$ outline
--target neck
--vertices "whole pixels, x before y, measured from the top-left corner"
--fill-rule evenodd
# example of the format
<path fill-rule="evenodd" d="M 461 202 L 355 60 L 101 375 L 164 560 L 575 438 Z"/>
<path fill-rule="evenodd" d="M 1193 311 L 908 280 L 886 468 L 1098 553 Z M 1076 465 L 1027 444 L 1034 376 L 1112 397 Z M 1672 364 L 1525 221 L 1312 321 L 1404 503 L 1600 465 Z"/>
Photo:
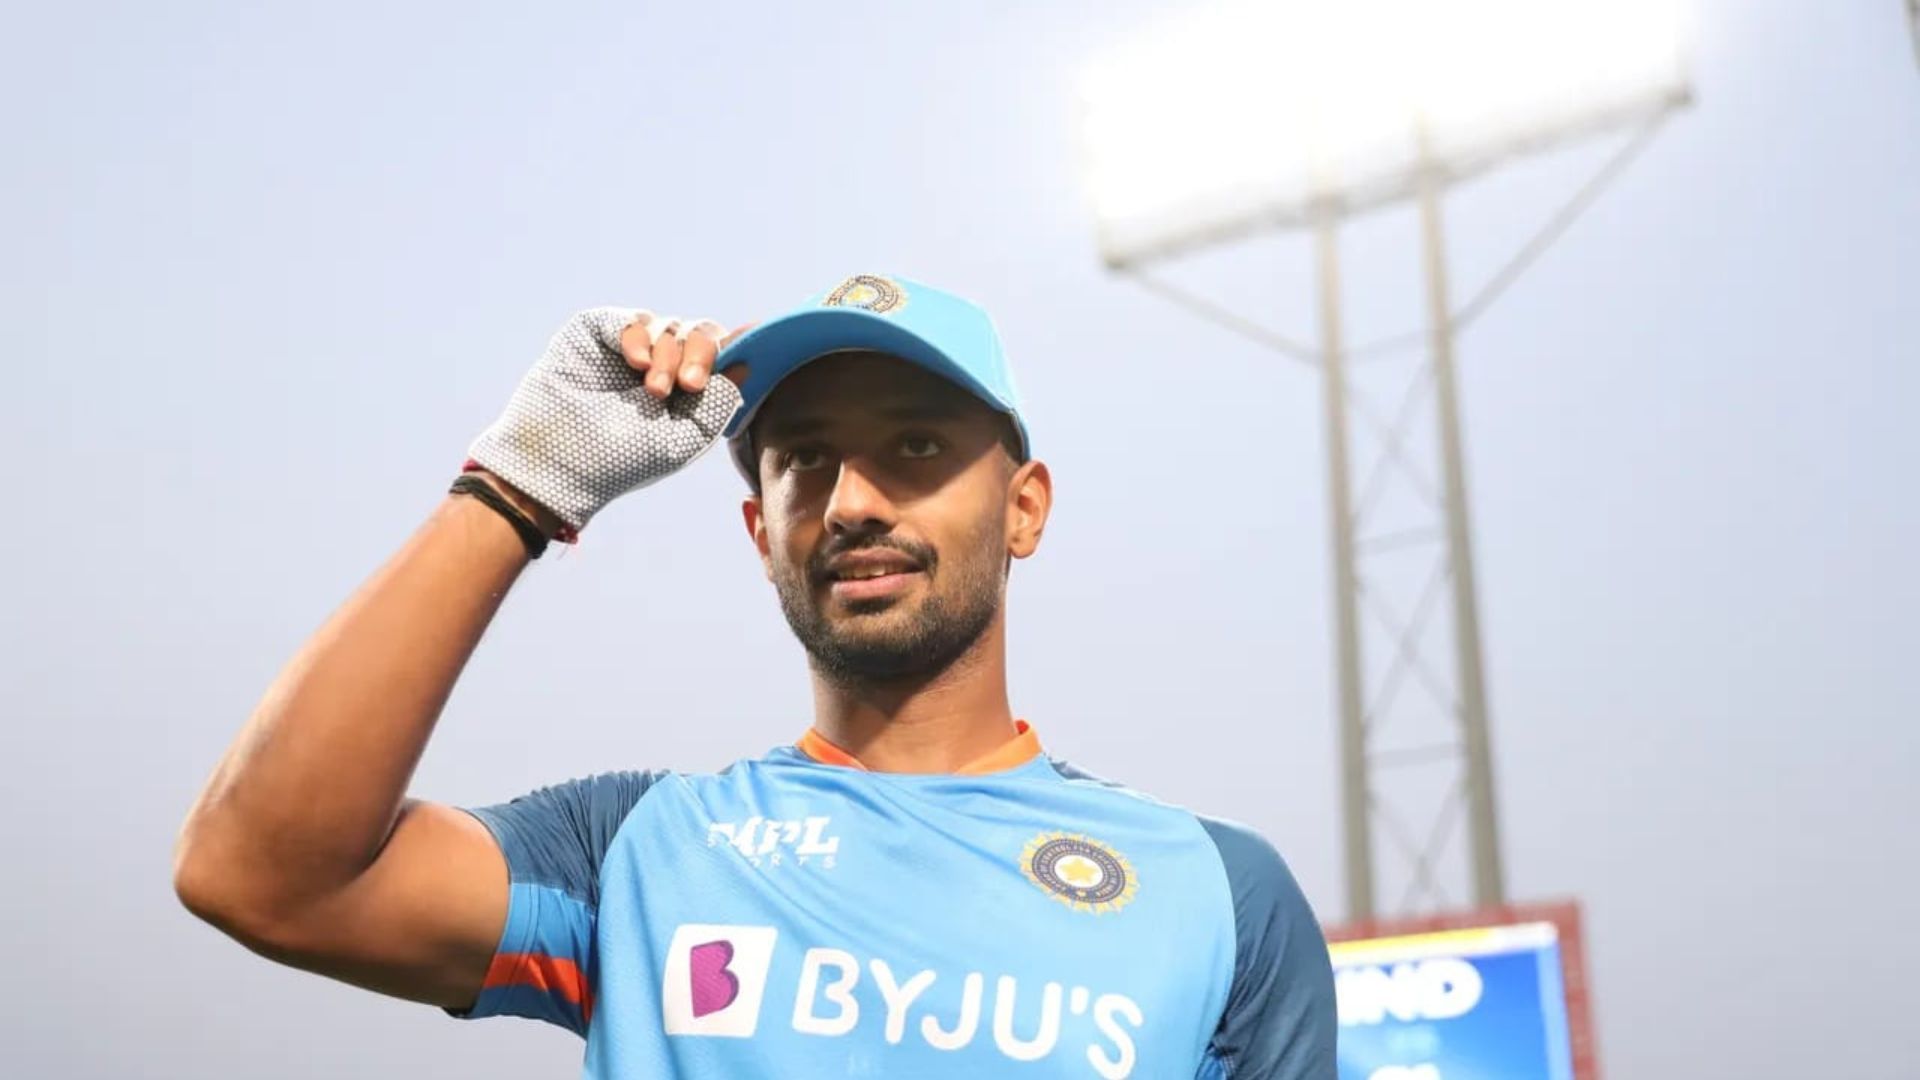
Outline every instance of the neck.
<path fill-rule="evenodd" d="M 941 671 L 898 680 L 850 684 L 826 678 L 815 668 L 812 677 L 816 731 L 830 742 L 856 757 L 866 767 L 876 772 L 950 773 L 999 747 L 1017 733 L 1006 692 L 1004 618 L 996 618 L 970 649 Z"/>

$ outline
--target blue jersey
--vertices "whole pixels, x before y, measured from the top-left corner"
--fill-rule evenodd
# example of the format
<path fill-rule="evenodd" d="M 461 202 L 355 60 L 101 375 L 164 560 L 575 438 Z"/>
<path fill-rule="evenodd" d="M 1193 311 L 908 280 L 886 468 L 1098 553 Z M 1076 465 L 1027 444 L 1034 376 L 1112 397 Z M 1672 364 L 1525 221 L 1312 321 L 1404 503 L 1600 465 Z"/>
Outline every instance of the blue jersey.
<path fill-rule="evenodd" d="M 1251 830 L 1196 815 L 1085 775 L 1043 753 L 1024 724 L 1018 739 L 956 775 L 874 774 L 816 735 L 714 774 L 620 773 L 579 780 L 474 812 L 499 842 L 512 876 L 508 921 L 472 1016 L 510 1014 L 548 1020 L 584 1035 L 586 1078 L 1101 1077 L 1334 1080 L 1335 1008 L 1329 958 L 1320 929 L 1279 854 Z"/>

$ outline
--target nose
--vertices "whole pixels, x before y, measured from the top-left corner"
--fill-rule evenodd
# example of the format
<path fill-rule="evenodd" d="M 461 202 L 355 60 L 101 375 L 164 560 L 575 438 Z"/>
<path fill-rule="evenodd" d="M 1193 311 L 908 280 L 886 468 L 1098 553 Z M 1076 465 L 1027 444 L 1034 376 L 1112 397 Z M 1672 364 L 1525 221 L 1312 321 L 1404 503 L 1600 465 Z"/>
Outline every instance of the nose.
<path fill-rule="evenodd" d="M 895 524 L 896 514 L 895 508 L 878 480 L 858 458 L 848 457 L 842 459 L 835 484 L 826 509 L 825 522 L 829 532 L 838 535 L 869 533 L 880 534 L 890 531 Z"/>

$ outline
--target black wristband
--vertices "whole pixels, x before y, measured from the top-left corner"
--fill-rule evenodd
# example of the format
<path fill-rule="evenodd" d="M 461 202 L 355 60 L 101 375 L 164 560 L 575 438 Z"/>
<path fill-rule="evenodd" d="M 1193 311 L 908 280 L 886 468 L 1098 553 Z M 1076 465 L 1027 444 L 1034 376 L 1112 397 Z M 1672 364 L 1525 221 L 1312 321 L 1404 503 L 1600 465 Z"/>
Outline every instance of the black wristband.
<path fill-rule="evenodd" d="M 455 478 L 449 490 L 449 494 L 464 494 L 472 497 L 495 511 L 508 521 L 519 536 L 530 559 L 539 559 L 548 547 L 549 539 L 535 522 L 498 492 L 494 487 L 478 475 L 467 473 Z"/>

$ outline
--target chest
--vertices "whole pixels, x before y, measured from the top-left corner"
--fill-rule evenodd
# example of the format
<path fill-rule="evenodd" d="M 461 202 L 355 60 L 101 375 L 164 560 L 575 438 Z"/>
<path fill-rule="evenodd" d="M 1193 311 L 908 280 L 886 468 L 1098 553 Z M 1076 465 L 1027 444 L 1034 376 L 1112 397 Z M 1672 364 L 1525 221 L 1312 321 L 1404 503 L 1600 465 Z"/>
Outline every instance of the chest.
<path fill-rule="evenodd" d="M 686 1068 L 745 1071 L 763 1057 L 784 1075 L 982 1075 L 1014 1061 L 1038 1063 L 1037 1076 L 1190 1075 L 1223 1005 L 1232 965 L 1232 913 L 1218 859 L 1192 819 L 1156 804 L 1058 783 L 861 783 L 806 775 L 745 778 L 651 794 L 623 829 L 604 868 L 596 964 L 608 1037 L 653 1042 Z"/>

